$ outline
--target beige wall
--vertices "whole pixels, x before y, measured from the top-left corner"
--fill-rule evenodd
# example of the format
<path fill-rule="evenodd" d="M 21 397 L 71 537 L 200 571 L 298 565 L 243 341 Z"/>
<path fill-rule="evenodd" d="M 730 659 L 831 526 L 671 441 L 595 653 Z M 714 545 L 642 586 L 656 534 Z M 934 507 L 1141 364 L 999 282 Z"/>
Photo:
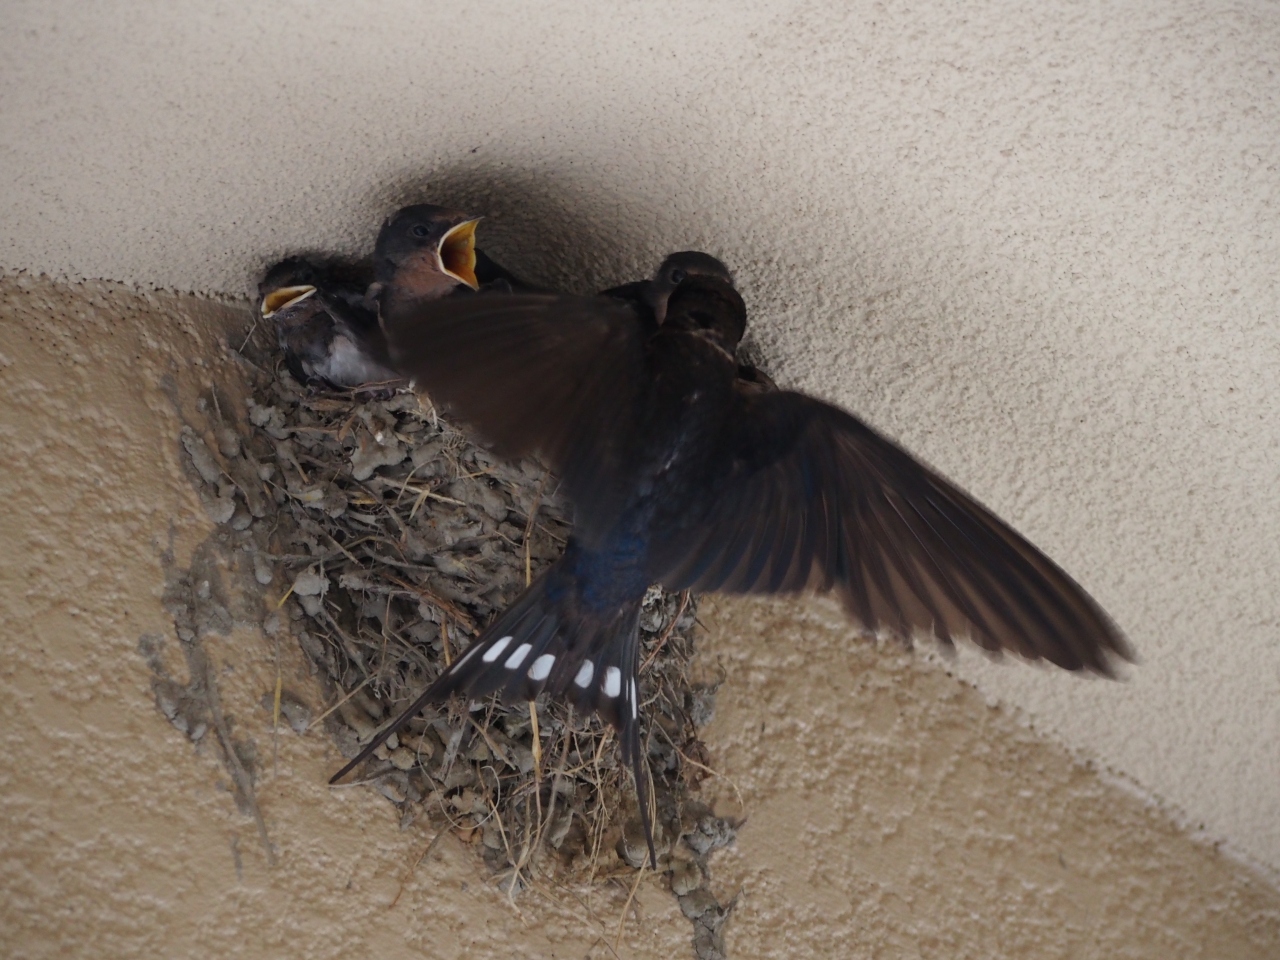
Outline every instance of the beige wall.
<path fill-rule="evenodd" d="M 269 867 L 250 819 L 237 811 L 213 749 L 197 750 L 156 710 L 139 638 L 160 635 L 176 672 L 172 618 L 161 607 L 167 549 L 181 567 L 211 530 L 179 461 L 178 430 L 210 384 L 234 407 L 238 368 L 224 343 L 238 344 L 249 319 L 243 309 L 89 283 L 71 287 L 11 276 L 0 280 L 0 437 L 9 459 L 0 473 L 4 554 L 0 595 L 6 626 L 0 636 L 0 811 L 0 946 L 6 956 L 608 957 L 627 892 L 616 888 L 528 893 L 513 906 L 489 886 L 478 859 L 450 837 L 412 871 L 432 832 L 424 826 L 399 831 L 393 806 L 369 790 L 325 787 L 338 753 L 319 735 L 281 737 L 276 774 L 265 761 L 257 795 L 280 862 Z M 727 938 L 731 957 L 999 957 L 1270 958 L 1280 952 L 1280 894 L 1266 882 L 996 707 L 934 662 L 858 642 L 830 604 L 711 603 L 704 613 L 703 668 L 727 675 L 707 741 L 725 778 L 714 789 L 725 812 L 749 817 L 737 844 L 712 862 L 720 899 L 740 895 Z M 257 703 L 276 683 L 274 647 L 256 626 L 245 623 L 227 637 L 208 641 L 226 714 L 265 758 L 271 750 L 271 718 Z M 624 957 L 689 957 L 690 928 L 659 881 L 644 882 L 618 951 Z M 319 703 L 296 648 L 284 644 L 279 667 L 289 688 Z"/>
<path fill-rule="evenodd" d="M 958 668 L 984 692 L 1158 797 L 1188 823 L 1273 871 L 1280 869 L 1280 639 L 1275 598 L 1280 526 L 1280 323 L 1280 165 L 1280 21 L 1268 5 L 1226 0 L 1135 0 L 1121 4 L 844 0 L 668 0 L 620 5 L 523 0 L 445 5 L 402 0 L 326 4 L 181 1 L 165 4 L 10 1 L 0 42 L 0 264 L 72 279 L 92 278 L 241 297 L 267 262 L 295 250 L 366 252 L 380 218 L 405 200 L 444 200 L 486 215 L 480 239 L 516 268 L 580 290 L 637 277 L 673 248 L 706 247 L 736 269 L 766 363 L 780 380 L 846 404 L 965 486 L 1064 564 L 1128 630 L 1143 660 L 1124 685 L 1084 684 L 962 656 Z"/>
<path fill-rule="evenodd" d="M 138 637 L 166 633 L 161 556 L 172 538 L 179 566 L 210 531 L 177 461 L 176 431 L 202 383 L 237 375 L 217 343 L 265 263 L 300 249 L 365 253 L 381 217 L 404 201 L 443 200 L 485 215 L 481 243 L 529 276 L 582 291 L 637 277 L 673 248 L 706 247 L 735 268 L 759 351 L 778 380 L 847 405 L 961 483 L 1060 561 L 1124 625 L 1142 658 L 1121 683 L 1090 682 L 962 652 L 949 669 L 871 657 L 818 607 L 721 607 L 706 646 L 732 669 L 712 743 L 754 817 L 718 875 L 746 889 L 729 937 L 737 956 L 832 929 L 856 930 L 861 949 L 946 928 L 923 954 L 1042 955 L 1024 944 L 1043 930 L 1047 955 L 1140 954 L 1273 955 L 1280 844 L 1280 631 L 1275 598 L 1280 556 L 1280 164 L 1280 21 L 1268 5 L 1226 0 L 1145 0 L 1099 5 L 1018 0 L 722 0 L 589 5 L 539 0 L 362 3 L 9 0 L 0 46 L 0 269 L 198 293 L 204 302 L 6 279 L 0 359 L 5 623 L 0 724 L 6 929 L 37 952 L 93 935 L 118 955 L 146 945 L 224 953 L 297 943 L 318 957 L 348 946 L 491 944 L 495 955 L 532 936 L 584 955 L 620 909 L 604 891 L 586 907 L 521 904 L 516 918 L 457 849 L 419 870 L 390 922 L 348 923 L 349 911 L 376 919 L 419 837 L 400 834 L 377 798 L 319 787 L 333 755 L 321 741 L 286 739 L 262 803 L 283 864 L 266 872 L 250 825 L 234 812 L 214 758 L 193 751 L 155 712 Z M 251 729 L 273 657 L 260 634 L 245 629 L 212 646 L 237 722 Z M 644 903 L 656 925 L 634 947 L 664 956 L 688 931 L 657 890 Z M 902 736 L 878 740 L 890 709 L 862 683 L 887 673 L 905 698 Z M 802 872 L 787 848 L 811 849 L 823 866 Z M 810 885 L 822 895 L 815 914 L 795 907 Z"/>

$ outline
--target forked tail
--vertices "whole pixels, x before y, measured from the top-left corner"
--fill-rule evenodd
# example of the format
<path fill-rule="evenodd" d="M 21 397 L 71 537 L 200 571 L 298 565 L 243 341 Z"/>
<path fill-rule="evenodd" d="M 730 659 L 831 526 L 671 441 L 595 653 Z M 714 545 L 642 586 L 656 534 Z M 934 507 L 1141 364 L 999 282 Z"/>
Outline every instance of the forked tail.
<path fill-rule="evenodd" d="M 642 596 L 603 610 L 584 604 L 579 583 L 566 556 L 546 571 L 402 713 L 378 734 L 329 781 L 333 784 L 349 773 L 429 703 L 441 702 L 456 693 L 476 699 L 497 691 L 504 702 L 532 701 L 542 692 L 565 698 L 585 713 L 597 712 L 618 730 L 623 762 L 631 766 L 635 781 L 639 811 L 648 844 L 652 867 L 657 868 L 650 816 L 649 792 L 639 737 L 638 656 L 638 622 Z"/>

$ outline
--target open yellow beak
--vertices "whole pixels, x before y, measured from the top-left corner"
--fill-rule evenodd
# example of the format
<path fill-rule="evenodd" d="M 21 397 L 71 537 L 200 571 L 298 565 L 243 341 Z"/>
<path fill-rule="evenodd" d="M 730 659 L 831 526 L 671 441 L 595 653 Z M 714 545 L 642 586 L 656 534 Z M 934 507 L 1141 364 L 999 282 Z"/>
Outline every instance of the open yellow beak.
<path fill-rule="evenodd" d="M 475 274 L 475 231 L 480 219 L 476 218 L 462 223 L 452 228 L 442 237 L 437 250 L 437 254 L 441 271 L 474 289 L 478 289 L 478 281 Z"/>
<path fill-rule="evenodd" d="M 261 314 L 264 319 L 269 319 L 276 313 L 285 308 L 302 301 L 316 293 L 316 287 L 309 285 L 301 285 L 280 288 L 271 292 L 264 297 L 261 307 Z"/>

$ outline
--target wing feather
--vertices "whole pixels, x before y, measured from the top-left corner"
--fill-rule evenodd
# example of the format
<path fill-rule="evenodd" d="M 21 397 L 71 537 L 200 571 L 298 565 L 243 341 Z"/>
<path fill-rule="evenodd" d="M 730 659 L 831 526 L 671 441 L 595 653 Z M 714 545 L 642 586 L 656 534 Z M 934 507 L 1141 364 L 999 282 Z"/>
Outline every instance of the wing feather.
<path fill-rule="evenodd" d="M 1121 632 L 1083 588 L 1050 559 L 972 498 L 853 416 L 821 402 L 792 392 L 736 396 L 736 411 L 720 452 L 725 467 L 705 502 L 692 508 L 688 522 L 668 532 L 654 545 L 652 574 L 669 589 L 758 593 L 807 589 L 838 590 L 851 614 L 869 630 L 888 630 L 908 639 L 915 633 L 930 634 L 946 644 L 963 635 L 990 651 L 1007 650 L 1072 669 L 1111 673 L 1111 656 L 1131 657 Z"/>

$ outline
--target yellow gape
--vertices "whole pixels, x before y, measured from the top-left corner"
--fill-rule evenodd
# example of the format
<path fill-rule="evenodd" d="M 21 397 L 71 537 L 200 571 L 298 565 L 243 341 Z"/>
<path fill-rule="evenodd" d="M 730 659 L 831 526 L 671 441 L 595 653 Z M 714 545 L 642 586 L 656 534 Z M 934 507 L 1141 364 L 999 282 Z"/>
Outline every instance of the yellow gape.
<path fill-rule="evenodd" d="M 440 267 L 444 272 L 475 289 L 479 288 L 475 272 L 475 231 L 479 222 L 478 218 L 460 224 L 450 229 L 441 240 L 437 251 Z"/>

